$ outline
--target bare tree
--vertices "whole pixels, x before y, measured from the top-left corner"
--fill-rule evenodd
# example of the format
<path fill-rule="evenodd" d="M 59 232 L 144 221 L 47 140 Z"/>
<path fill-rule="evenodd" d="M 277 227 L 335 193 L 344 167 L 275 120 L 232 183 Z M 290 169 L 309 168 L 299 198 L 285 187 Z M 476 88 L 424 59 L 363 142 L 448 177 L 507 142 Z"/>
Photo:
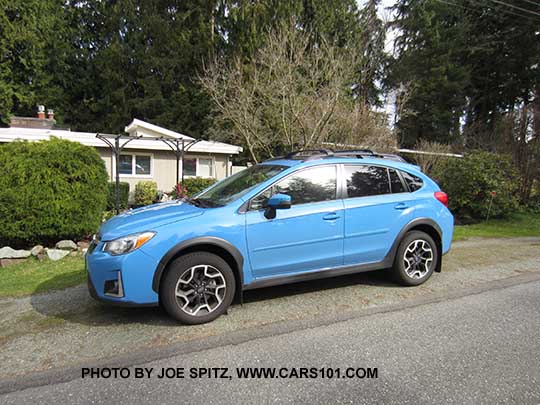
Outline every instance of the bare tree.
<path fill-rule="evenodd" d="M 355 55 L 323 41 L 316 45 L 310 44 L 308 35 L 292 26 L 287 26 L 275 32 L 269 33 L 264 47 L 260 49 L 249 63 L 236 58 L 230 65 L 218 60 L 207 66 L 200 81 L 214 102 L 217 114 L 214 131 L 222 134 L 222 139 L 239 142 L 246 147 L 253 161 L 296 149 L 307 149 L 316 147 L 328 141 L 339 142 L 346 140 L 355 143 L 368 138 L 366 134 L 371 131 L 371 138 L 387 140 L 391 137 L 383 124 L 384 119 L 371 111 L 361 100 L 353 100 L 351 93 L 355 71 Z"/>
<path fill-rule="evenodd" d="M 423 172 L 429 174 L 436 169 L 438 165 L 448 158 L 452 151 L 450 145 L 426 140 L 420 140 L 416 145 L 415 149 L 421 153 L 414 154 L 414 158 L 416 162 L 421 168 Z"/>

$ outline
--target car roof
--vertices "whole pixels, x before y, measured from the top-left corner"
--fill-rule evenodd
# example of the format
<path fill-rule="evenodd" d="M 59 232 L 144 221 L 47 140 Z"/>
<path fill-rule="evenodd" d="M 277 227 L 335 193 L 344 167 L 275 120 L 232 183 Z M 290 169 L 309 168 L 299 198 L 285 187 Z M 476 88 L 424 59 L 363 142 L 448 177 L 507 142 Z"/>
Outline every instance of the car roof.
<path fill-rule="evenodd" d="M 359 158 L 355 157 L 339 157 L 330 156 L 322 158 L 305 160 L 279 158 L 265 161 L 260 164 L 267 165 L 278 165 L 292 167 L 307 167 L 328 164 L 362 164 L 379 165 L 396 168 L 401 170 L 417 172 L 421 173 L 420 167 L 406 162 L 397 161 L 392 159 L 367 156 Z"/>

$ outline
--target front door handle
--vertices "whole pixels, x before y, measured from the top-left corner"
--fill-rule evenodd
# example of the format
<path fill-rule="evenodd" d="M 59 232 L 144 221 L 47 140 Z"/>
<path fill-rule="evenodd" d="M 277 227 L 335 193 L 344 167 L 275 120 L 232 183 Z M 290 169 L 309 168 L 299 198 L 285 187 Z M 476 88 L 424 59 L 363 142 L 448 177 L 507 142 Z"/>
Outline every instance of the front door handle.
<path fill-rule="evenodd" d="M 408 206 L 406 203 L 399 203 L 393 207 L 397 210 L 403 210 L 409 207 Z"/>
<path fill-rule="evenodd" d="M 326 214 L 322 217 L 323 219 L 328 221 L 335 220 L 339 218 L 339 215 L 338 215 L 334 212 Z"/>

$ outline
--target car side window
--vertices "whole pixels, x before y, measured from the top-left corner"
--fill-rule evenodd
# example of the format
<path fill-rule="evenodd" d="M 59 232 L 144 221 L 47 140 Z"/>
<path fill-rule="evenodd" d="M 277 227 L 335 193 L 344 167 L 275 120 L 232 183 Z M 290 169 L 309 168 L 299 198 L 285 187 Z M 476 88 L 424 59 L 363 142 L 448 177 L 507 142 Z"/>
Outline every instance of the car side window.
<path fill-rule="evenodd" d="M 390 192 L 390 185 L 388 173 L 386 168 L 377 166 L 357 165 L 359 166 L 345 166 L 345 170 L 347 194 L 349 198 L 389 194 Z"/>
<path fill-rule="evenodd" d="M 299 172 L 277 182 L 268 189 L 251 200 L 250 210 L 258 210 L 266 207 L 268 199 L 273 195 L 279 193 L 290 195 L 292 205 L 296 205 L 310 203 L 332 200 L 336 199 L 337 191 L 337 179 L 335 166 L 319 166 L 299 171 Z"/>
<path fill-rule="evenodd" d="M 410 192 L 412 192 L 416 191 L 422 187 L 423 185 L 423 180 L 417 176 L 411 174 L 407 172 L 402 171 L 401 173 L 403 178 L 405 181 L 408 187 Z"/>
<path fill-rule="evenodd" d="M 388 169 L 389 171 L 389 175 L 392 193 L 400 193 L 407 192 L 407 190 L 400 177 L 396 170 L 392 169 Z"/>

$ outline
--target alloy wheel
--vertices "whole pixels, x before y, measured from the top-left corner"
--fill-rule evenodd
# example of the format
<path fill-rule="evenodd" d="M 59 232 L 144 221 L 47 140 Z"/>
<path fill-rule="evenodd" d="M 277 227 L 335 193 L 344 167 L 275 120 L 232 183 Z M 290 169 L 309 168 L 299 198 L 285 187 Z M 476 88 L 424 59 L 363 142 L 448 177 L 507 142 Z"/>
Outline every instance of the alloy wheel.
<path fill-rule="evenodd" d="M 222 273 L 216 268 L 210 265 L 203 264 L 191 267 L 184 272 L 178 280 L 175 290 L 176 297 L 178 304 L 182 311 L 192 316 L 203 316 L 211 313 L 218 308 L 225 298 L 226 290 L 226 282 Z"/>
<path fill-rule="evenodd" d="M 429 273 L 433 260 L 434 254 L 431 246 L 427 241 L 420 239 L 412 241 L 405 250 L 404 257 L 403 256 L 405 273 L 411 278 L 416 279 L 421 279 Z"/>

